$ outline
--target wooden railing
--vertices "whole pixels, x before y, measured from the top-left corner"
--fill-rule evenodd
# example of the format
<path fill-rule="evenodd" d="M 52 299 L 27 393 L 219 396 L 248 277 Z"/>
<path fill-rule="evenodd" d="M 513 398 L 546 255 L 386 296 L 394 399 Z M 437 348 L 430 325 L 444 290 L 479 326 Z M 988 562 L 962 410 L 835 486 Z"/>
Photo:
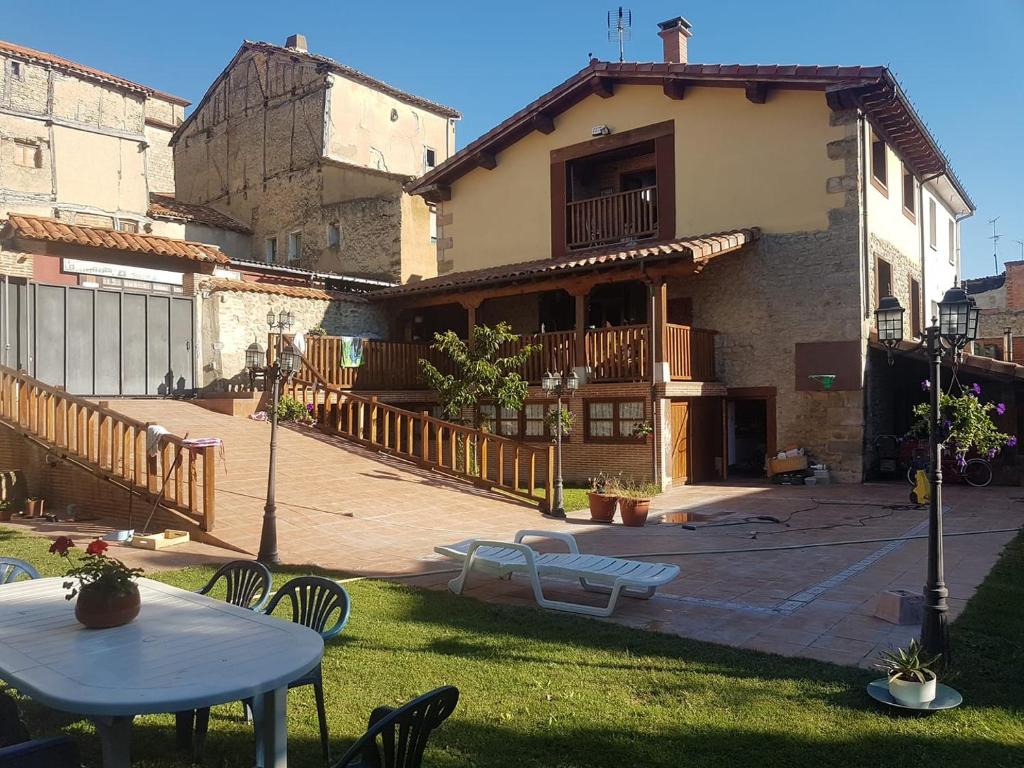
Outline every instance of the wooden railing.
<path fill-rule="evenodd" d="M 566 203 L 567 217 L 566 228 L 568 248 L 582 248 L 617 242 L 654 236 L 658 232 L 657 209 L 657 190 L 656 185 L 609 195 Z"/>
<path fill-rule="evenodd" d="M 332 385 L 315 373 L 312 379 L 294 377 L 285 387 L 285 393 L 306 404 L 312 404 L 316 423 L 322 431 L 335 434 L 378 451 L 405 458 L 425 468 L 441 472 L 489 489 L 495 489 L 537 503 L 542 512 L 551 508 L 554 483 L 554 447 L 550 444 L 522 443 L 477 429 L 432 417 L 426 410 L 418 413 L 379 402 L 376 397 L 364 398 Z"/>
<path fill-rule="evenodd" d="M 630 325 L 586 331 L 585 341 L 587 362 L 594 380 L 611 382 L 642 381 L 649 379 L 649 346 L 648 342 L 649 330 L 647 325 Z"/>
<path fill-rule="evenodd" d="M 667 324 L 665 337 L 666 353 L 671 380 L 679 380 L 711 381 L 715 379 L 714 332 L 680 325 Z"/>
<path fill-rule="evenodd" d="M 505 355 L 511 355 L 520 351 L 528 344 L 540 347 L 527 360 L 520 373 L 526 381 L 532 384 L 539 384 L 545 372 L 569 373 L 576 364 L 575 345 L 575 331 L 570 331 L 533 334 L 520 336 L 517 340 L 504 344 L 500 352 Z"/>
<path fill-rule="evenodd" d="M 154 501 L 159 497 L 163 506 L 183 515 L 206 531 L 214 530 L 215 517 L 216 448 L 211 447 L 190 448 L 179 436 L 168 434 L 162 436 L 155 455 L 149 456 L 146 449 L 147 424 L 40 382 L 23 372 L 0 366 L 0 418 L 9 426 L 86 467 L 95 474 L 111 479 Z"/>

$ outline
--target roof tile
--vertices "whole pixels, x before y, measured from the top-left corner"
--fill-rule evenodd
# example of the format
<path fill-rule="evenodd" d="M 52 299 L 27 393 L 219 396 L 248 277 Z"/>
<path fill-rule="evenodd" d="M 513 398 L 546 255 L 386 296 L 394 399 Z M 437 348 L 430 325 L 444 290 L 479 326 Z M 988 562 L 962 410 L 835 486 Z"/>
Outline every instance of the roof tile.
<path fill-rule="evenodd" d="M 251 228 L 229 216 L 208 206 L 179 201 L 172 195 L 150 193 L 149 217 L 168 219 L 187 222 L 240 232 L 246 234 L 251 234 Z"/>
<path fill-rule="evenodd" d="M 213 291 L 225 291 L 277 295 L 295 298 L 326 300 L 344 299 L 351 301 L 357 301 L 362 299 L 362 295 L 329 291 L 322 288 L 247 281 L 218 278 L 211 278 L 204 281 L 203 285 Z"/>

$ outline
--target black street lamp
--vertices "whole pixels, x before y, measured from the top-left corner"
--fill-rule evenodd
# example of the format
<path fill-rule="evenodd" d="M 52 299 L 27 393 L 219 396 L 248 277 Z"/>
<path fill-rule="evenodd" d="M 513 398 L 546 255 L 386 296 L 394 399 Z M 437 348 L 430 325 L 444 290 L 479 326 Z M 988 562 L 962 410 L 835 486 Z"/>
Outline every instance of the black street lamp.
<path fill-rule="evenodd" d="M 273 383 L 271 406 L 271 431 L 267 494 L 262 523 L 260 544 L 257 560 L 265 564 L 273 564 L 279 561 L 277 549 L 276 510 L 275 487 L 278 411 L 281 382 L 289 378 L 299 367 L 299 356 L 291 346 L 284 348 L 284 332 L 290 329 L 294 320 L 293 313 L 282 310 L 277 316 L 271 310 L 267 315 L 267 322 L 271 331 L 277 331 L 275 360 L 267 371 L 267 376 L 271 378 Z"/>
<path fill-rule="evenodd" d="M 923 338 L 908 352 L 926 347 L 930 366 L 929 372 L 931 419 L 929 434 L 929 455 L 931 474 L 931 492 L 930 496 L 927 582 L 924 590 L 925 606 L 921 631 L 921 645 L 929 655 L 941 654 L 945 661 L 949 660 L 948 609 L 948 591 L 944 583 L 942 497 L 942 457 L 943 445 L 940 439 L 942 417 L 940 412 L 941 372 L 943 358 L 948 356 L 957 359 L 967 345 L 975 339 L 980 311 L 962 288 L 950 288 L 938 304 L 939 318 L 932 318 L 932 324 L 923 330 Z M 895 297 L 884 297 L 875 312 L 878 339 L 886 347 L 890 366 L 903 338 L 903 317 L 905 310 Z"/>
<path fill-rule="evenodd" d="M 556 477 L 554 489 L 554 497 L 552 507 L 547 514 L 552 517 L 565 518 L 563 494 L 562 459 L 562 396 L 567 395 L 571 398 L 579 386 L 579 378 L 573 370 L 568 376 L 563 377 L 561 373 L 546 372 L 542 378 L 542 388 L 548 395 L 557 397 L 556 436 Z"/>

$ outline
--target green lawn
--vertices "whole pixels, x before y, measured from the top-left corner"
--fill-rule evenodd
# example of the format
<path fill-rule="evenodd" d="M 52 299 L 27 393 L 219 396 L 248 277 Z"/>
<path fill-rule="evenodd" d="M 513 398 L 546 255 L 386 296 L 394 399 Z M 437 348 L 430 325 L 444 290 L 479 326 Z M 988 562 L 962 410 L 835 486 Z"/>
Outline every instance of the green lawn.
<path fill-rule="evenodd" d="M 360 581 L 348 584 L 354 607 L 347 632 L 329 644 L 323 662 L 335 756 L 362 731 L 369 711 L 379 704 L 395 704 L 441 684 L 457 684 L 463 695 L 456 713 L 432 740 L 426 763 L 432 766 L 674 766 L 842 766 L 982 766 L 994 768 L 1024 765 L 1024 614 L 1019 609 L 1024 592 L 1024 540 L 1017 539 L 952 631 L 960 670 L 951 681 L 964 692 L 967 704 L 956 711 L 925 717 L 892 715 L 877 708 L 863 692 L 871 672 L 726 648 L 540 611 L 494 606 L 440 592 L 414 590 L 391 583 Z M 251 766 L 252 739 L 236 705 L 214 708 L 206 766 Z M 289 699 L 290 752 L 293 766 L 320 766 L 312 691 L 294 690 Z M 171 716 L 147 716 L 136 721 L 135 765 L 165 768 L 186 763 L 175 756 Z M 90 724 L 22 701 L 24 713 L 36 734 L 73 733 L 80 739 L 88 766 L 100 764 Z M 47 542 L 0 529 L 0 552 L 28 559 L 53 576 L 61 563 L 46 553 Z M 211 571 L 197 568 L 156 575 L 159 579 L 188 588 L 200 586 Z"/>

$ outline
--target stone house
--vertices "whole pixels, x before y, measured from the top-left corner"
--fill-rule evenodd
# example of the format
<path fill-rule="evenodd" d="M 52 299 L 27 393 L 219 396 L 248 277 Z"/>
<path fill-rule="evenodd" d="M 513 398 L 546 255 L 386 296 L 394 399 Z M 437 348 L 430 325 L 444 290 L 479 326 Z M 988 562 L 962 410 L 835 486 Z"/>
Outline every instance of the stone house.
<path fill-rule="evenodd" d="M 1005 271 L 999 275 L 983 277 L 964 281 L 964 287 L 980 309 L 978 337 L 974 347 L 975 354 L 1006 361 L 1024 363 L 1024 261 L 1012 261 L 1005 264 Z"/>
<path fill-rule="evenodd" d="M 766 457 L 789 447 L 803 447 L 842 481 L 860 481 L 870 469 L 875 434 L 896 428 L 870 409 L 895 385 L 873 340 L 873 311 L 881 297 L 895 294 L 908 309 L 908 324 L 918 333 L 927 311 L 959 277 L 958 226 L 975 207 L 891 72 L 885 67 L 855 67 L 690 64 L 686 59 L 691 25 L 680 17 L 660 24 L 665 61 L 653 63 L 592 62 L 406 187 L 438 208 L 438 277 L 377 291 L 370 299 L 387 307 L 393 345 L 426 344 L 434 331 L 505 320 L 543 350 L 527 371 L 531 386 L 526 412 L 494 415 L 501 435 L 545 440 L 540 375 L 546 370 L 576 370 L 584 383 L 571 403 L 577 423 L 566 446 L 566 478 L 578 482 L 603 469 L 666 484 L 763 474 Z M 376 393 L 406 403 L 426 400 L 409 376 L 404 392 Z M 921 378 L 908 370 L 901 383 Z"/>
<path fill-rule="evenodd" d="M 213 207 L 246 224 L 252 233 L 250 260 L 404 283 L 437 275 L 434 207 L 422 198 L 405 194 L 404 185 L 447 159 L 454 150 L 457 111 L 400 90 L 345 65 L 308 51 L 304 35 L 293 35 L 284 46 L 245 41 L 173 137 L 177 200 Z"/>

